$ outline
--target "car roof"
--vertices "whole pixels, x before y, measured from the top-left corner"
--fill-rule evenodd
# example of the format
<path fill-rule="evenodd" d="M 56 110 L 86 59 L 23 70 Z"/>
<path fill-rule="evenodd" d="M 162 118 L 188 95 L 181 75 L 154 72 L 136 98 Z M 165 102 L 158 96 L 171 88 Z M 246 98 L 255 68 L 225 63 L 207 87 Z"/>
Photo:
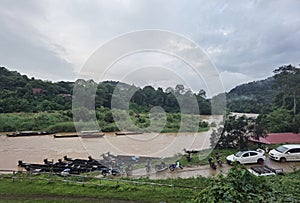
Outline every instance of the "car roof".
<path fill-rule="evenodd" d="M 300 148 L 300 144 L 288 144 L 284 145 L 281 146 L 285 147 L 289 149 L 294 148 Z"/>
<path fill-rule="evenodd" d="M 251 150 L 241 150 L 243 151 L 238 151 L 243 153 L 246 152 L 257 152 L 259 151 Z"/>

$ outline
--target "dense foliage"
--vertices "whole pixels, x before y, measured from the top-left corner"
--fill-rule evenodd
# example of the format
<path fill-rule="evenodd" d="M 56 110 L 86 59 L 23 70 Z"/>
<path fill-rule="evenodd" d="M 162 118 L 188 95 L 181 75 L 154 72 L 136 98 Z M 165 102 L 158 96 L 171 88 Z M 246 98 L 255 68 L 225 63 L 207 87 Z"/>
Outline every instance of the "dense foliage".
<path fill-rule="evenodd" d="M 267 133 L 263 126 L 260 123 L 258 119 L 253 118 L 244 116 L 239 117 L 230 114 L 226 116 L 224 125 L 223 127 L 213 131 L 210 138 L 211 145 L 212 147 L 216 146 L 216 147 L 221 149 L 232 148 L 244 149 L 248 148 L 248 141 L 250 137 L 255 139 L 259 139 L 259 137 L 265 137 Z"/>
<path fill-rule="evenodd" d="M 240 85 L 234 88 L 228 93 L 226 94 L 227 102 L 227 108 L 234 112 L 253 113 L 261 113 L 268 110 L 269 106 L 273 103 L 275 96 L 279 93 L 278 87 L 275 87 L 275 80 L 273 76 L 269 78 L 264 80 L 256 81 L 245 84 Z"/>
<path fill-rule="evenodd" d="M 257 177 L 253 175 L 244 167 L 236 167 L 231 168 L 226 178 L 222 175 L 218 175 L 217 177 L 210 178 L 210 182 L 208 186 L 197 195 L 196 201 L 199 202 L 266 202 L 298 202 L 300 199 L 299 193 L 298 180 L 296 180 L 300 173 L 300 171 L 286 176 L 262 177 Z"/>
<path fill-rule="evenodd" d="M 211 114 L 210 101 L 206 99 L 205 92 L 202 90 L 197 93 L 194 93 L 187 89 L 182 85 L 178 85 L 174 88 L 169 87 L 165 91 L 161 88 L 154 89 L 152 86 L 146 86 L 142 88 L 118 82 L 110 81 L 105 81 L 98 84 L 91 80 L 87 81 L 80 79 L 75 82 L 56 82 L 44 81 L 33 78 L 29 79 L 26 75 L 22 75 L 15 71 L 10 71 L 3 67 L 0 67 L 0 113 L 27 112 L 32 113 L 36 112 L 60 110 L 71 110 L 72 106 L 72 98 L 74 85 L 76 84 L 77 90 L 80 91 L 80 87 L 86 87 L 87 85 L 94 86 L 96 95 L 93 99 L 93 92 L 86 92 L 86 101 L 90 99 L 95 101 L 93 108 L 98 108 L 102 107 L 111 108 L 111 100 L 113 95 L 116 97 L 124 95 L 129 95 L 133 92 L 132 96 L 130 99 L 130 108 L 136 112 L 149 112 L 153 106 L 160 106 L 168 113 L 181 112 L 180 105 L 188 102 L 191 97 L 196 98 L 199 108 L 196 112 L 183 112 L 193 114 L 198 112 L 202 114 Z M 120 87 L 120 92 L 116 91 L 116 86 Z"/>
<path fill-rule="evenodd" d="M 93 115 L 89 112 L 96 107 L 98 123 L 107 131 L 118 129 L 112 121 L 112 113 L 106 110 L 115 107 L 120 110 L 125 110 L 129 112 L 133 121 L 140 126 L 148 126 L 150 122 L 145 120 L 149 117 L 148 113 L 152 111 L 153 107 L 160 106 L 170 117 L 169 113 L 202 114 L 212 114 L 211 102 L 214 102 L 212 106 L 223 108 L 216 101 L 226 95 L 218 95 L 211 100 L 206 98 L 204 90 L 194 93 L 182 85 L 178 85 L 174 88 L 168 88 L 164 91 L 161 87 L 156 89 L 151 86 L 147 86 L 142 88 L 118 82 L 109 81 L 105 81 L 98 84 L 93 81 L 78 80 L 75 82 L 59 82 L 53 83 L 49 81 L 44 81 L 33 78 L 29 78 L 14 71 L 10 71 L 3 67 L 0 67 L 0 113 L 13 113 L 20 112 L 33 113 L 46 112 L 56 114 L 61 114 L 66 117 L 52 120 L 44 124 L 24 119 L 22 123 L 16 124 L 23 118 L 18 118 L 14 119 L 12 115 L 7 115 L 7 120 L 0 129 L 25 129 L 21 126 L 32 126 L 27 129 L 45 129 L 44 125 L 56 129 L 75 129 L 72 123 L 72 98 L 75 91 L 80 91 L 84 93 L 79 102 L 76 109 L 73 104 L 73 112 L 76 111 L 75 122 L 88 122 Z M 274 71 L 275 75 L 269 79 L 253 82 L 238 86 L 226 94 L 227 100 L 227 106 L 230 111 L 234 111 L 248 113 L 260 113 L 257 122 L 261 127 L 269 132 L 300 132 L 300 85 L 300 69 L 291 65 L 280 67 Z M 194 102 L 192 98 L 196 98 L 198 105 L 198 109 L 189 108 Z M 86 87 L 93 87 L 96 94 L 94 98 L 90 91 L 86 91 Z M 123 95 L 132 95 L 128 102 L 122 102 Z M 134 119 L 139 116 L 144 114 L 146 118 Z M 105 116 L 100 116 L 101 112 L 105 112 Z M 177 124 L 171 128 L 175 129 Z M 74 91 L 74 84 L 77 87 Z M 89 102 L 94 100 L 94 104 Z M 187 107 L 182 110 L 182 106 Z M 112 98 L 114 101 L 112 107 Z M 2 118 L 6 116 L 2 114 Z M 59 124 L 55 123 L 63 122 Z"/>
<path fill-rule="evenodd" d="M 19 112 L 37 112 L 51 110 L 65 110 L 71 108 L 71 100 L 66 97 L 72 93 L 72 83 L 68 82 L 60 82 L 54 83 L 47 81 L 37 80 L 34 78 L 29 79 L 26 75 L 21 75 L 17 72 L 13 71 L 9 71 L 3 67 L 0 67 L 0 113 Z"/>
<path fill-rule="evenodd" d="M 145 113 L 139 114 L 139 117 L 136 117 L 134 111 L 127 112 L 124 110 L 114 110 L 116 119 L 113 118 L 112 110 L 104 107 L 96 109 L 96 118 L 100 128 L 104 132 L 109 132 L 121 130 L 130 131 L 155 132 L 178 132 L 181 126 L 181 130 L 187 132 L 204 131 L 208 130 L 208 123 L 201 121 L 199 116 L 195 115 L 175 113 L 168 113 L 164 116 L 158 114 L 152 117 L 151 114 Z M 94 129 L 92 123 L 88 121 L 84 122 L 78 120 L 74 122 L 71 110 L 66 111 L 45 112 L 35 113 L 12 113 L 0 114 L 0 132 L 20 131 L 31 130 L 57 132 L 76 132 L 75 125 L 76 124 L 78 128 L 77 130 L 89 130 Z M 181 122 L 182 117 L 185 117 L 187 123 L 197 123 L 197 125 L 182 125 Z M 81 114 L 90 115 L 93 113 L 86 110 L 82 110 Z M 121 129 L 116 125 L 115 121 L 120 121 L 120 125 L 126 129 Z M 125 117 L 129 115 L 128 119 Z M 152 127 L 150 125 L 152 121 Z"/>
<path fill-rule="evenodd" d="M 285 65 L 274 70 L 274 76 L 265 80 L 258 81 L 238 86 L 230 91 L 227 95 L 227 105 L 228 109 L 235 112 L 252 113 L 259 113 L 260 115 L 257 121 L 259 124 L 269 132 L 300 132 L 300 80 L 300 68 L 290 65 Z"/>
<path fill-rule="evenodd" d="M 297 133 L 300 132 L 300 97 L 300 69 L 290 65 L 280 67 L 274 71 L 275 75 L 275 84 L 279 91 L 272 103 L 270 110 L 261 114 L 259 118 L 259 122 L 270 132 L 293 132 Z"/>

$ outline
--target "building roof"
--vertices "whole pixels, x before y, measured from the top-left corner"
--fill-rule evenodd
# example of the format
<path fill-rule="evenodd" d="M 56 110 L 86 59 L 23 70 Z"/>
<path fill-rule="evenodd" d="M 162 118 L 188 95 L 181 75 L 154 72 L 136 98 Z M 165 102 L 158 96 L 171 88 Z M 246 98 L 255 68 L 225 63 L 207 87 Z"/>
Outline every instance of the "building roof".
<path fill-rule="evenodd" d="M 272 144 L 289 143 L 299 143 L 300 145 L 300 136 L 299 132 L 298 134 L 287 132 L 289 133 L 272 133 L 268 134 L 266 138 L 264 138 L 260 137 L 259 140 L 255 140 L 254 138 L 249 138 L 250 141 L 266 144 Z"/>

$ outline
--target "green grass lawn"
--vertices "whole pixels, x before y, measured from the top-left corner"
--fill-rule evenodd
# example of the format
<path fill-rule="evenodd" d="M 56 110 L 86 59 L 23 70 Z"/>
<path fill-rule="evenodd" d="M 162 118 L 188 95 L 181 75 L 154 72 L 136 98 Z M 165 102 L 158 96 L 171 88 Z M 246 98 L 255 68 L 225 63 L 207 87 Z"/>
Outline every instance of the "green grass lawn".
<path fill-rule="evenodd" d="M 79 202 L 109 202 L 119 200 L 138 202 L 159 202 L 163 201 L 170 202 L 189 202 L 195 195 L 197 190 L 191 189 L 172 187 L 137 184 L 139 183 L 122 182 L 103 180 L 87 179 L 85 183 L 86 184 L 62 182 L 63 178 L 58 176 L 51 176 L 51 181 L 46 179 L 50 178 L 46 175 L 41 175 L 32 177 L 32 180 L 24 179 L 20 179 L 26 177 L 26 174 L 17 174 L 16 178 L 13 182 L 11 178 L 4 178 L 0 180 L 0 194 L 1 198 L 0 202 Z M 170 184 L 179 184 L 179 182 L 175 180 L 162 180 L 160 181 L 150 181 L 155 183 Z M 182 180 L 182 185 L 190 186 L 192 180 L 186 179 L 188 180 Z M 145 179 L 140 179 L 139 181 L 148 181 Z M 193 185 L 195 185 L 197 179 L 195 179 Z M 38 178 L 40 180 L 33 180 Z"/>
<path fill-rule="evenodd" d="M 235 198 L 226 194 L 236 195 L 242 199 L 246 198 L 247 202 L 258 202 L 262 199 L 268 197 L 265 202 L 300 202 L 300 190 L 299 185 L 300 171 L 281 176 L 261 177 L 256 177 L 250 174 L 247 175 L 246 170 L 242 166 L 238 166 L 226 177 L 219 176 L 208 178 L 201 177 L 184 179 L 174 179 L 160 180 L 138 179 L 134 180 L 130 179 L 115 179 L 109 180 L 86 177 L 83 185 L 82 181 L 82 177 L 69 177 L 65 179 L 59 176 L 45 174 L 30 176 L 27 174 L 16 174 L 14 179 L 9 175 L 0 175 L 0 203 L 9 202 L 75 202 L 122 202 L 203 202 L 208 202 L 203 200 L 213 199 L 208 196 L 214 194 L 213 202 L 221 202 L 222 198 Z M 259 192 L 258 188 L 265 188 L 266 192 Z M 64 180 L 71 180 L 75 182 L 68 182 Z M 247 196 L 248 191 L 252 194 Z"/>

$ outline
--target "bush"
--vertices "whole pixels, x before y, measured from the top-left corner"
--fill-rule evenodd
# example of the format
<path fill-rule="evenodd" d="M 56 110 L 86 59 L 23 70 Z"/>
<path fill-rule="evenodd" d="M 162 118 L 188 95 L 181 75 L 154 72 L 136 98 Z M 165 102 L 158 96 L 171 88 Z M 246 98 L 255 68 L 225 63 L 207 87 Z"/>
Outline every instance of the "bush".
<path fill-rule="evenodd" d="M 75 132 L 76 130 L 74 124 L 74 122 L 61 122 L 63 123 L 58 123 L 50 126 L 45 130 L 52 132 Z"/>
<path fill-rule="evenodd" d="M 243 166 L 237 165 L 230 169 L 227 177 L 225 177 L 221 174 L 216 177 L 211 178 L 210 185 L 199 193 L 196 199 L 197 202 L 242 202 L 240 203 L 247 202 L 264 202 L 271 198 L 273 190 L 271 186 L 267 184 L 264 177 L 257 177 L 253 175 Z"/>

